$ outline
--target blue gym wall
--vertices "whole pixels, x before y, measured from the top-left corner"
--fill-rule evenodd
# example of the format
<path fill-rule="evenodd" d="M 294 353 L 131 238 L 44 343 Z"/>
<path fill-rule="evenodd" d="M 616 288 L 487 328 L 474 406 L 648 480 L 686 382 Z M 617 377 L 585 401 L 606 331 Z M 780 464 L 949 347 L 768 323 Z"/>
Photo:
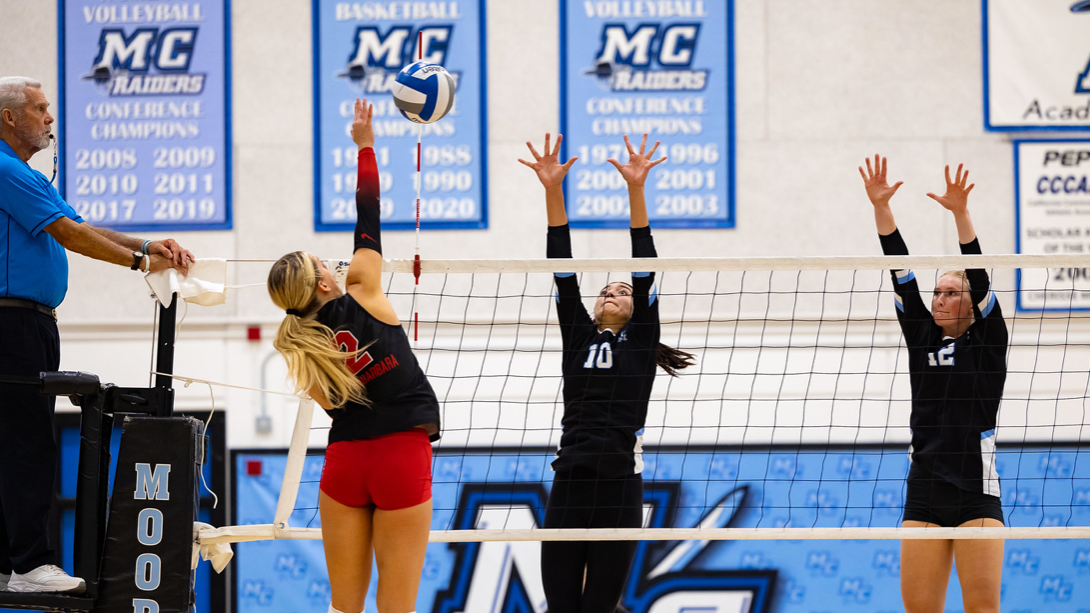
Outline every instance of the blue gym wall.
<path fill-rule="evenodd" d="M 903 446 L 851 448 L 844 447 L 662 450 L 646 454 L 645 497 L 649 527 L 717 526 L 774 528 L 778 527 L 899 526 L 908 461 Z M 795 541 L 641 542 L 622 604 L 634 613 L 699 610 L 708 603 L 753 603 L 751 611 L 763 613 L 878 612 L 901 610 L 899 542 L 887 540 Z M 480 520 L 490 527 L 528 528 L 542 517 L 553 454 L 548 450 L 444 452 L 435 455 L 433 529 L 470 529 Z M 542 612 L 538 543 L 435 544 L 429 545 L 417 608 L 418 612 Z M 999 461 L 1005 515 L 1009 526 L 1090 526 L 1090 446 L 1016 447 L 1001 447 Z M 243 613 L 320 610 L 329 603 L 329 585 L 320 541 L 264 541 L 237 544 L 236 611 Z M 1090 600 L 1090 545 L 1084 540 L 1009 540 L 1005 547 L 1002 606 L 1004 612 L 1088 613 Z M 233 459 L 236 524 L 270 523 L 280 491 L 285 457 L 282 452 L 235 452 Z M 321 527 L 315 510 L 322 457 L 307 458 L 292 527 Z M 946 611 L 962 611 L 956 572 L 950 581 Z M 367 610 L 374 610 L 374 579 Z M 659 566 L 673 552 L 673 563 Z M 717 507 L 720 519 L 708 518 Z"/>

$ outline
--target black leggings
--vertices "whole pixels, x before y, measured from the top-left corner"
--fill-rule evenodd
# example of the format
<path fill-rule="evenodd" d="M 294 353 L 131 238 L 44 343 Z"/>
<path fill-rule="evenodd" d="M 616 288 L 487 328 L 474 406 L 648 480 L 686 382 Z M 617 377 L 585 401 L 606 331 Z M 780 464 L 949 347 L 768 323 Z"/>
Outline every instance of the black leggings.
<path fill-rule="evenodd" d="M 636 549 L 637 541 L 547 542 L 541 546 L 542 578 L 549 613 L 613 613 L 618 606 Z M 642 477 L 638 474 L 612 479 L 599 479 L 592 471 L 577 469 L 570 472 L 556 472 L 548 500 L 543 528 L 637 528 L 643 525 L 643 494 Z"/>

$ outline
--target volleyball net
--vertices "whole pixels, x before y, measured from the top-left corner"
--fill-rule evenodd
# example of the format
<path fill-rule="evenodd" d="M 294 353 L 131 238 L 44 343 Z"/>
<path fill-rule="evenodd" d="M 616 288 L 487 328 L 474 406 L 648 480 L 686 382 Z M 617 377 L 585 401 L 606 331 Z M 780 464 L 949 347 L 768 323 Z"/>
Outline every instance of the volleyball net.
<path fill-rule="evenodd" d="M 981 256 L 517 260 L 424 261 L 418 284 L 411 261 L 387 261 L 384 283 L 441 405 L 443 425 L 433 464 L 433 542 L 614 539 L 640 540 L 962 538 L 1089 538 L 1090 528 L 1090 259 L 1084 256 L 987 255 Z M 895 315 L 891 269 L 913 269 L 927 305 L 938 274 L 952 269 L 987 268 L 1009 332 L 1008 373 L 998 421 L 996 459 L 1006 520 L 1004 528 L 900 529 L 907 471 L 911 398 L 907 353 Z M 588 309 L 607 280 L 628 280 L 631 270 L 656 270 L 662 342 L 696 355 L 696 364 L 673 378 L 658 370 L 643 434 L 644 529 L 553 530 L 540 528 L 563 411 L 560 337 L 552 273 L 576 270 Z M 300 404 L 275 514 L 260 523 L 201 531 L 201 541 L 210 543 L 287 538 L 319 539 L 318 486 L 329 419 L 306 398 Z"/>

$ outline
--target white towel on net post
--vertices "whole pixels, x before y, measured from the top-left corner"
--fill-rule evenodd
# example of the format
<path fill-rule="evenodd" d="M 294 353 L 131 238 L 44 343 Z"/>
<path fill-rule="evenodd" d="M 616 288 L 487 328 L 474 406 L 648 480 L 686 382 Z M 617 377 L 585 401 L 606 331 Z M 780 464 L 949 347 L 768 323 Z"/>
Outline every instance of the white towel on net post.
<path fill-rule="evenodd" d="M 172 302 L 172 295 L 176 293 L 189 303 L 205 306 L 215 306 L 225 303 L 226 299 L 225 287 L 227 270 L 226 259 L 216 258 L 202 258 L 191 264 L 187 276 L 174 269 L 169 269 L 146 275 L 145 279 L 158 301 L 168 308 Z"/>
<path fill-rule="evenodd" d="M 201 558 L 210 562 L 217 573 L 221 573 L 233 557 L 233 552 L 229 543 L 201 544 L 199 538 L 199 532 L 203 529 L 214 529 L 211 525 L 201 522 L 194 522 L 193 537 L 193 546 L 191 560 L 191 569 L 196 569 Z"/>

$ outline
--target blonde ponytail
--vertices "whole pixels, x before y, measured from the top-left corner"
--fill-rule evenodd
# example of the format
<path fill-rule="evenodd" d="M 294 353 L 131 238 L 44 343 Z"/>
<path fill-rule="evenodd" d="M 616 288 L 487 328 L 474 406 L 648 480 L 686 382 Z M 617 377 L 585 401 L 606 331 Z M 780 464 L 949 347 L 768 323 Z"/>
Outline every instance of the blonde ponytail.
<path fill-rule="evenodd" d="M 271 299 L 280 309 L 294 311 L 281 321 L 273 345 L 284 357 L 297 392 L 307 392 L 317 386 L 334 407 L 339 407 L 351 401 L 367 405 L 364 386 L 348 369 L 344 361 L 358 353 L 340 351 L 336 343 L 333 331 L 313 318 L 319 307 L 317 300 L 317 283 L 321 274 L 310 254 L 298 250 L 281 257 L 270 270 L 267 285 Z"/>

